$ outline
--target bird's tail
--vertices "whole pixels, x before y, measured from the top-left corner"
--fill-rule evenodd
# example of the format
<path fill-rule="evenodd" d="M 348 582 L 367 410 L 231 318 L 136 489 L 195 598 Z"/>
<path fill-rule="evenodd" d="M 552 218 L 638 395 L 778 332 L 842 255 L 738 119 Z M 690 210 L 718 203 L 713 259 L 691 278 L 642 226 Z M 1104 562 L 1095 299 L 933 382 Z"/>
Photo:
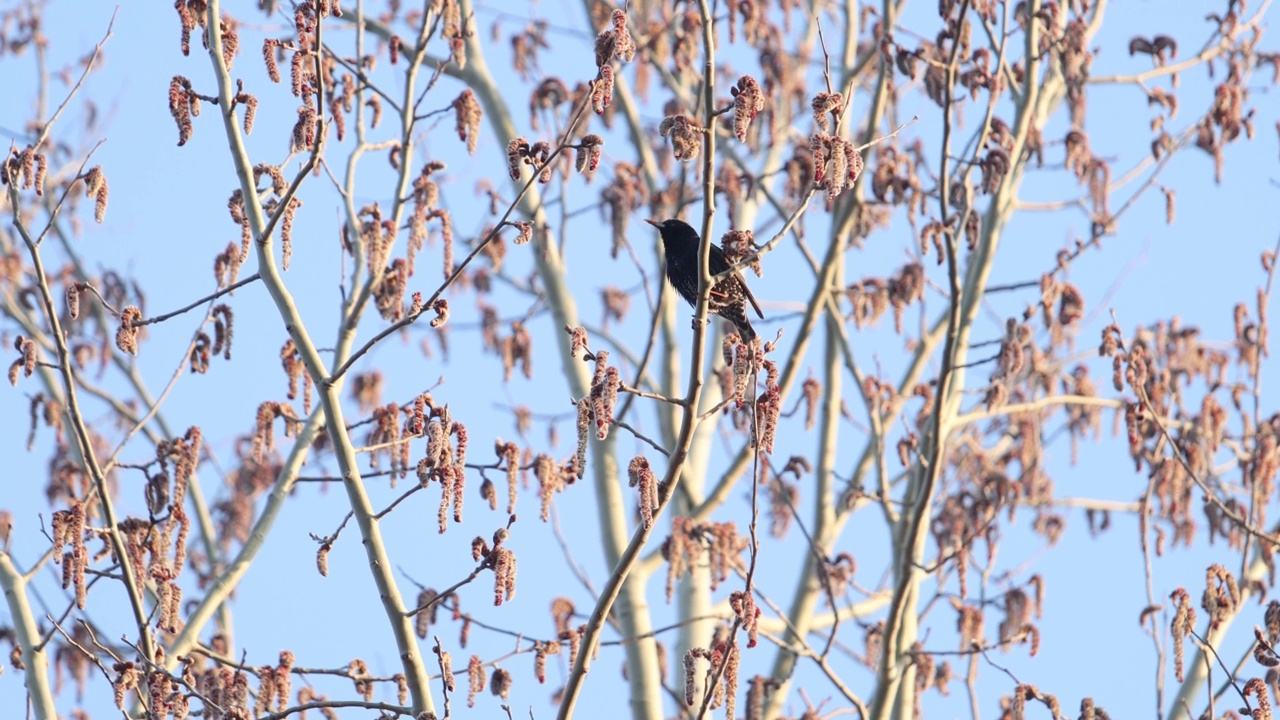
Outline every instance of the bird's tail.
<path fill-rule="evenodd" d="M 749 344 L 758 336 L 745 313 L 741 312 L 732 317 L 727 318 L 735 325 L 744 343 Z"/>
<path fill-rule="evenodd" d="M 734 291 L 745 287 L 740 283 L 735 285 L 731 285 L 728 291 L 719 296 L 716 295 L 716 287 L 712 291 L 713 295 L 712 300 L 724 299 L 724 302 L 713 302 L 709 310 L 720 317 L 733 323 L 740 335 L 744 343 L 750 343 L 757 335 L 749 320 L 746 310 L 746 304 L 741 294 L 735 295 Z"/>

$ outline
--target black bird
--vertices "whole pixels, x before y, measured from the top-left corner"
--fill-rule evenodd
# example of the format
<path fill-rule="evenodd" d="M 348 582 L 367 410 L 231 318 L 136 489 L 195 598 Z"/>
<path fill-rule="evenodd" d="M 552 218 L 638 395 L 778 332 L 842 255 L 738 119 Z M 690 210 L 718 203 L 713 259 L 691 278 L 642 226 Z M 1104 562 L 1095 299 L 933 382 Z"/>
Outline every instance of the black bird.
<path fill-rule="evenodd" d="M 695 228 L 678 219 L 669 219 L 661 222 L 647 218 L 648 223 L 658 228 L 662 239 L 666 256 L 666 275 L 669 282 L 690 305 L 696 305 L 700 272 L 698 254 L 700 238 Z M 740 274 L 736 273 L 714 281 L 709 297 L 709 312 L 732 322 L 737 328 L 744 342 L 751 342 L 757 335 L 748 319 L 745 306 L 748 301 L 759 317 L 764 317 L 757 302 Z M 721 248 L 714 244 L 710 246 L 709 269 L 712 277 L 729 270 L 730 266 Z"/>

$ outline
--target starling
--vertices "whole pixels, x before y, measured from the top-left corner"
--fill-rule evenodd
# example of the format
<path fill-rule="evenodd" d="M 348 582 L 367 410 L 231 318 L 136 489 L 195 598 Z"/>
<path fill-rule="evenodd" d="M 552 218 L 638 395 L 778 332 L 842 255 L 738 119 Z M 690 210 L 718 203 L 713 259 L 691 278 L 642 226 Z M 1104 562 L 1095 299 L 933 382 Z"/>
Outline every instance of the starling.
<path fill-rule="evenodd" d="M 666 277 L 683 299 L 695 306 L 698 295 L 700 237 L 695 229 L 681 220 L 671 219 L 659 222 L 648 218 L 648 223 L 659 229 L 666 256 Z M 757 336 L 748 319 L 745 307 L 748 300 L 760 319 L 764 317 L 757 302 L 740 275 L 736 273 L 716 280 L 710 291 L 708 311 L 732 322 L 737 328 L 744 342 L 749 342 Z M 713 244 L 710 246 L 709 269 L 713 277 L 729 270 L 730 266 L 721 248 Z"/>

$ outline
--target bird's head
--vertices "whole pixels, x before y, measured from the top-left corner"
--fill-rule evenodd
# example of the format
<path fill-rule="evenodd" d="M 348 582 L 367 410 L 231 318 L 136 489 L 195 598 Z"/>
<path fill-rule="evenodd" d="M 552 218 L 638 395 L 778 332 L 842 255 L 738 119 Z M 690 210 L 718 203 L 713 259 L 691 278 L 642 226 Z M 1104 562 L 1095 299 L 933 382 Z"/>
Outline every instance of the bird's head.
<path fill-rule="evenodd" d="M 644 220 L 658 229 L 665 245 L 673 243 L 698 245 L 699 240 L 698 233 L 693 227 L 681 220 L 673 218 L 665 220 L 658 220 L 651 218 Z"/>

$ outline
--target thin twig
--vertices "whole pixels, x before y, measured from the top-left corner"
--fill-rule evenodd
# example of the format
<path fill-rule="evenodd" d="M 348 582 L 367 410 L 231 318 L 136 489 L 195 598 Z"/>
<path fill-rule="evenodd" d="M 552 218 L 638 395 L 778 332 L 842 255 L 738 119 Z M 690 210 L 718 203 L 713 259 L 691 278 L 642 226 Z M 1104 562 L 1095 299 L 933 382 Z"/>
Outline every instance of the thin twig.
<path fill-rule="evenodd" d="M 256 273 L 250 276 L 192 302 L 185 306 L 176 310 L 132 323 L 133 328 L 159 323 L 183 314 L 201 305 L 233 292 L 238 289 L 261 279 L 260 274 Z M 113 314 L 119 315 L 115 311 Z"/>

